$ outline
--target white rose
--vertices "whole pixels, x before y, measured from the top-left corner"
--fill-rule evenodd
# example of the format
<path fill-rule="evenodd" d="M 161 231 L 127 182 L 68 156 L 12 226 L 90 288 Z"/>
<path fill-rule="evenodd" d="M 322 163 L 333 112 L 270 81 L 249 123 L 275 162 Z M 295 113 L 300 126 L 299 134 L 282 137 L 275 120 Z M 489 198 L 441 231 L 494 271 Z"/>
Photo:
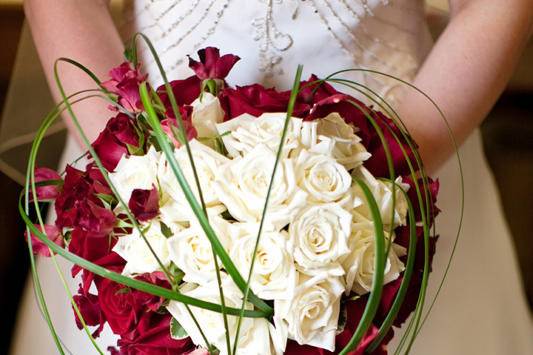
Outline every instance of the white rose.
<path fill-rule="evenodd" d="M 225 114 L 221 106 L 218 98 L 210 93 L 204 92 L 202 96 L 193 101 L 190 105 L 193 107 L 192 116 L 192 124 L 198 134 L 198 138 L 207 145 L 214 148 L 214 140 L 211 138 L 219 136 L 216 125 L 222 122 Z M 208 138 L 203 140 L 202 138 Z"/>
<path fill-rule="evenodd" d="M 221 171 L 221 166 L 230 161 L 227 158 L 210 148 L 196 140 L 190 140 L 190 146 L 204 200 L 206 207 L 219 207 L 220 203 L 218 196 L 215 190 L 214 183 Z M 176 202 L 176 205 L 172 207 L 174 212 L 178 214 L 174 216 L 175 220 L 187 221 L 195 218 L 191 209 L 169 163 L 162 154 L 157 173 L 162 192 L 171 197 L 172 201 L 167 201 L 168 206 L 172 206 L 172 202 Z M 198 202 L 200 202 L 197 186 L 192 167 L 185 146 L 175 150 L 174 155 L 186 179 Z M 167 211 L 167 214 L 173 214 L 172 211 Z"/>
<path fill-rule="evenodd" d="M 365 147 L 361 143 L 361 138 L 357 136 L 354 132 L 355 127 L 346 123 L 342 117 L 337 113 L 332 113 L 327 116 L 319 120 L 317 130 L 318 135 L 332 137 L 336 142 L 333 155 L 337 161 L 345 166 L 347 170 L 351 170 L 360 165 L 372 155 L 367 152 Z"/>
<path fill-rule="evenodd" d="M 267 355 L 273 353 L 269 332 L 269 325 L 266 319 L 244 317 L 242 320 L 237 350 L 237 354 Z M 227 350 L 224 323 L 222 314 L 220 313 L 196 307 L 189 307 L 200 325 L 206 337 L 210 343 L 217 347 L 221 354 L 228 354 Z M 184 304 L 172 300 L 167 308 L 172 315 L 183 327 L 194 343 L 205 348 L 205 342 Z M 182 294 L 209 302 L 220 304 L 220 298 L 218 285 L 216 281 L 205 285 L 196 287 L 191 284 L 184 284 L 181 290 Z M 224 298 L 226 306 L 240 309 L 242 302 L 242 294 L 226 275 L 223 280 Z M 237 331 L 238 316 L 228 316 L 228 325 L 231 343 Z M 248 303 L 246 309 L 252 309 L 252 305 Z"/>
<path fill-rule="evenodd" d="M 348 170 L 351 170 L 360 165 L 371 156 L 361 143 L 361 138 L 354 133 L 354 127 L 346 123 L 342 117 L 337 113 L 332 113 L 325 117 L 309 122 L 304 122 L 302 126 L 301 135 L 301 141 L 303 145 L 309 149 L 313 149 L 317 145 L 322 145 L 330 140 L 333 144 L 331 153 L 334 158 Z"/>
<path fill-rule="evenodd" d="M 347 255 L 343 261 L 343 266 L 346 272 L 345 277 L 346 289 L 346 293 L 353 291 L 360 295 L 366 294 L 371 291 L 375 272 L 374 266 L 375 258 L 375 234 L 371 223 L 359 223 L 354 225 L 353 229 L 354 231 L 350 237 L 349 244 L 351 252 Z M 386 262 L 384 273 L 384 284 L 396 280 L 404 269 L 404 265 L 398 257 L 405 255 L 405 249 L 399 245 L 392 243 Z"/>
<path fill-rule="evenodd" d="M 277 152 L 280 142 L 286 117 L 286 113 L 265 113 L 258 117 L 247 114 L 243 114 L 237 117 L 217 125 L 218 132 L 222 137 L 225 146 L 230 156 L 235 157 L 244 155 L 252 150 L 259 144 L 264 144 L 269 147 L 272 151 Z M 302 119 L 292 117 L 290 120 L 286 136 L 286 140 L 284 146 L 285 157 L 290 150 L 296 148 L 299 144 L 299 137 Z"/>
<path fill-rule="evenodd" d="M 299 186 L 308 192 L 310 200 L 314 202 L 335 202 L 349 197 L 349 191 L 352 184 L 352 178 L 345 168 L 331 157 L 324 155 L 312 154 L 305 150 L 302 150 L 296 159 L 296 178 Z"/>
<path fill-rule="evenodd" d="M 137 156 L 133 155 L 129 156 L 124 155 L 119 162 L 113 173 L 109 173 L 109 177 L 122 200 L 127 204 L 131 196 L 131 193 L 136 189 L 151 190 L 155 184 L 157 187 L 157 181 L 156 176 L 160 154 L 152 146 L 148 151 L 146 155 L 142 156 Z"/>
<path fill-rule="evenodd" d="M 295 246 L 294 255 L 295 260 L 302 272 L 310 274 L 323 271 L 327 271 L 332 275 L 341 276 L 344 272 L 339 262 L 341 257 L 349 252 L 347 243 L 351 232 L 351 225 L 352 215 L 337 204 L 331 203 L 330 204 L 314 205 L 308 207 L 300 212 L 289 226 L 289 235 Z"/>
<path fill-rule="evenodd" d="M 273 232 L 263 231 L 261 235 L 260 242 L 257 250 L 251 282 L 251 288 L 261 299 L 291 299 L 293 291 L 296 285 L 296 271 L 293 259 L 291 255 L 292 251 L 292 246 L 288 239 L 286 232 Z M 231 226 L 233 231 L 232 236 L 233 240 L 230 255 L 243 277 L 247 279 L 255 246 L 259 224 L 238 223 Z"/>
<path fill-rule="evenodd" d="M 192 223 L 190 227 L 178 232 L 168 239 L 169 257 L 174 264 L 184 272 L 184 281 L 200 284 L 206 284 L 213 280 L 216 280 L 216 271 L 211 243 L 198 223 Z M 222 218 L 215 216 L 211 216 L 209 221 L 217 236 L 225 249 L 229 249 L 230 245 L 229 234 L 229 228 L 230 224 Z M 219 269 L 223 264 L 218 259 Z"/>
<path fill-rule="evenodd" d="M 132 233 L 128 235 L 120 237 L 112 250 L 127 261 L 122 273 L 127 276 L 137 274 L 150 273 L 161 270 L 160 265 L 143 238 L 137 229 L 133 229 Z M 146 239 L 165 268 L 170 263 L 167 239 L 163 234 L 159 222 L 154 220 L 149 224 L 140 226 Z"/>
<path fill-rule="evenodd" d="M 216 183 L 216 190 L 220 200 L 227 208 L 230 214 L 237 220 L 243 222 L 257 222 L 261 220 L 264 204 L 271 178 L 275 161 L 275 153 L 261 143 L 243 157 L 237 158 L 221 169 L 221 177 Z M 279 163 L 270 196 L 266 221 L 278 231 L 289 223 L 298 210 L 305 204 L 306 194 L 296 184 L 293 163 L 291 159 L 282 159 Z"/>
<path fill-rule="evenodd" d="M 275 300 L 275 312 L 287 322 L 288 330 L 288 337 L 296 341 L 301 345 L 305 344 L 333 351 L 335 350 L 335 338 L 337 329 L 340 310 L 340 301 L 344 288 L 338 277 L 332 277 L 326 273 L 322 273 L 312 277 L 301 275 L 299 277 L 299 284 L 296 289 L 294 297 L 290 300 Z"/>
<path fill-rule="evenodd" d="M 390 226 L 390 222 L 393 221 L 393 227 L 406 224 L 406 218 L 408 207 L 406 199 L 403 192 L 409 190 L 409 185 L 402 183 L 402 178 L 398 177 L 395 182 L 395 204 L 393 207 L 393 185 L 389 182 L 378 180 L 363 166 L 355 172 L 367 185 L 371 191 L 373 196 L 377 203 L 384 226 Z M 368 203 L 366 198 L 358 184 L 354 184 L 353 188 L 354 200 L 353 211 L 356 221 L 372 220 L 372 216 L 368 207 Z"/>

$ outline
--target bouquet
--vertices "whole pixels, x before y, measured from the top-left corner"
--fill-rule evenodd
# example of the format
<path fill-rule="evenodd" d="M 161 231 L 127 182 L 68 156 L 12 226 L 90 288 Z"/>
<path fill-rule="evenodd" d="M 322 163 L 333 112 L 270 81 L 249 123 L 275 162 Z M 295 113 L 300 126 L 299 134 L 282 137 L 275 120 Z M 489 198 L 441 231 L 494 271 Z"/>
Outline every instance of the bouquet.
<path fill-rule="evenodd" d="M 191 77 L 172 81 L 153 89 L 141 71 L 133 50 L 129 61 L 110 71 L 110 79 L 100 84 L 100 91 L 109 102 L 112 117 L 88 150 L 83 163 L 68 165 L 63 174 L 35 166 L 34 156 L 30 158 L 25 204 L 21 199 L 21 212 L 28 226 L 29 249 L 34 253 L 53 257 L 58 254 L 74 262 L 72 277 L 80 277 L 79 291 L 71 299 L 77 326 L 85 330 L 98 351 L 97 337 L 107 325 L 118 338 L 117 346 L 108 349 L 111 354 L 386 354 L 393 327 L 402 325 L 414 310 L 403 344 L 410 347 L 421 324 L 425 290 L 435 241 L 430 229 L 438 209 L 434 205 L 439 183 L 425 176 L 415 145 L 398 120 L 337 89 L 348 81 L 313 76 L 302 82 L 300 66 L 291 91 L 279 91 L 256 84 L 231 88 L 224 79 L 240 58 L 211 47 L 199 51 L 199 61 L 190 58 Z M 38 212 L 39 223 L 33 224 L 28 216 L 29 205 L 53 201 L 57 217 L 54 224 L 46 225 Z M 62 112 L 58 107 L 43 123 L 43 130 Z M 71 111 L 71 103 L 66 98 L 62 107 Z"/>

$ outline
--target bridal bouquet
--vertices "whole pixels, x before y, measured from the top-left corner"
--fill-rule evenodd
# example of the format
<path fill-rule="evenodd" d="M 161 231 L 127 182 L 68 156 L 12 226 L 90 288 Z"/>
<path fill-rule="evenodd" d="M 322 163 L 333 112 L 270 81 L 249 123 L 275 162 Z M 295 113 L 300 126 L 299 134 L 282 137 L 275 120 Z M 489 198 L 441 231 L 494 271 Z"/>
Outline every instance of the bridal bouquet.
<path fill-rule="evenodd" d="M 100 84 L 113 116 L 95 141 L 90 144 L 83 164 L 70 164 L 62 174 L 30 164 L 25 206 L 20 209 L 28 225 L 29 248 L 35 253 L 48 256 L 60 255 L 74 262 L 72 277 L 80 277 L 80 287 L 71 299 L 78 328 L 84 329 L 99 352 L 96 339 L 106 325 L 118 336 L 117 346 L 107 349 L 113 354 L 364 354 L 385 354 L 395 326 L 400 326 L 414 310 L 411 331 L 418 329 L 435 238 L 429 230 L 437 210 L 434 205 L 438 184 L 423 174 L 416 147 L 399 122 L 330 85 L 342 80 L 300 79 L 300 67 L 292 91 L 279 91 L 256 84 L 231 88 L 224 80 L 239 58 L 233 55 L 220 55 L 217 48 L 199 50 L 199 61 L 190 59 L 192 77 L 172 81 L 156 89 L 150 87 L 135 58 L 111 70 L 110 79 Z M 27 206 L 53 200 L 57 217 L 54 224 L 30 223 Z M 57 109 L 48 119 L 53 120 L 61 112 Z M 70 111 L 67 99 L 63 106 Z"/>

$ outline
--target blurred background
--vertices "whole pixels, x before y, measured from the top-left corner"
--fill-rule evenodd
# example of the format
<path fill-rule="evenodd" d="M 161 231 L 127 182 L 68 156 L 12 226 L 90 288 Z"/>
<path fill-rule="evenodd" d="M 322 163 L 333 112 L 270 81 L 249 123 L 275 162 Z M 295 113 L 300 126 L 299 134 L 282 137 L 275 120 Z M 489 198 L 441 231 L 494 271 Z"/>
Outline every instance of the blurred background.
<path fill-rule="evenodd" d="M 531 40 L 522 60 L 506 90 L 483 125 L 482 130 L 485 153 L 499 187 L 505 193 L 500 195 L 513 237 L 524 283 L 524 289 L 527 294 L 529 302 L 533 307 L 533 241 L 531 236 L 533 228 L 533 42 Z M 0 173 L 0 262 L 0 308 L 2 312 L 0 319 L 0 354 L 7 354 L 19 301 L 28 275 L 29 261 L 23 234 L 23 224 L 18 215 L 17 206 L 20 185 L 8 176 Z M 0 0 L 0 37 L 2 41 L 2 49 L 0 53 L 0 110 L 3 116 L 14 113 L 4 111 L 5 102 L 15 95 L 24 95 L 24 85 L 10 88 L 10 79 L 14 71 L 24 73 L 26 85 L 39 86 L 44 92 L 48 90 L 35 53 L 33 49 L 29 32 L 24 23 L 24 17 L 21 0 Z M 435 37 L 446 24 L 446 0 L 427 0 L 432 10 L 429 18 Z M 45 97 L 27 107 L 21 107 L 17 115 L 43 115 L 53 106 L 50 97 Z M 65 137 L 64 133 L 56 133 L 46 149 L 56 149 L 59 155 Z M 17 57 L 18 44 L 31 47 L 23 51 L 26 55 Z M 58 162 L 46 162 L 49 167 Z"/>

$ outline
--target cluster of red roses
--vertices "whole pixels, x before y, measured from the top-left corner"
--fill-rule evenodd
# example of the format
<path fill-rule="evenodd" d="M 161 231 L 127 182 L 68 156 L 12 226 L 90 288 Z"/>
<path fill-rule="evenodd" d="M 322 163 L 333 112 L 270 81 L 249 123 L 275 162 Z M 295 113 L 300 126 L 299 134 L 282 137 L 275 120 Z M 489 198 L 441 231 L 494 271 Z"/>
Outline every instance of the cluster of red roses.
<path fill-rule="evenodd" d="M 98 336 L 106 322 L 120 338 L 117 349 L 110 349 L 112 354 L 185 354 L 194 350 L 194 345 L 189 338 L 177 340 L 171 338 L 169 328 L 171 316 L 162 309 L 163 299 L 121 285 L 74 266 L 72 270 L 73 277 L 83 271 L 79 292 L 74 298 L 87 325 L 97 326 L 93 336 Z M 56 226 L 46 226 L 45 233 L 59 245 L 65 245 L 61 231 L 67 230 L 68 250 L 92 262 L 120 273 L 126 262 L 111 250 L 117 241 L 113 233 L 121 216 L 116 216 L 111 209 L 113 194 L 94 162 L 90 162 L 84 171 L 68 166 L 62 183 L 38 187 L 37 196 L 38 200 L 55 200 Z M 385 148 L 366 115 L 373 117 L 382 131 L 393 159 L 396 174 L 402 176 L 411 187 L 408 194 L 420 218 L 417 200 L 403 150 L 413 159 L 413 153 L 392 120 L 350 96 L 343 94 L 327 83 L 318 84 L 316 77 L 312 76 L 306 81 L 302 82 L 293 115 L 308 120 L 324 117 L 336 111 L 349 123 L 357 127 L 363 144 L 373 156 L 364 164 L 375 177 L 388 177 Z M 213 79 L 222 82 L 239 58 L 232 55 L 220 56 L 217 48 L 207 48 L 199 51 L 200 61 L 190 60 L 190 66 L 196 74 L 184 80 L 175 80 L 170 83 L 183 117 L 190 139 L 196 135 L 191 123 L 189 106 L 201 93 L 203 80 Z M 111 118 L 92 146 L 107 170 L 113 171 L 123 155 L 146 152 L 148 145 L 146 127 L 142 127 L 137 120 L 123 113 Z M 266 112 L 283 112 L 287 110 L 290 92 L 254 85 L 232 88 L 224 85 L 218 95 L 227 120 L 245 113 L 258 116 Z M 103 85 L 118 98 L 117 102 L 135 116 L 143 110 L 139 94 L 139 84 L 147 78 L 127 62 L 110 71 L 111 79 Z M 380 308 L 372 326 L 354 354 L 362 354 L 377 334 L 378 328 L 391 306 L 402 279 L 401 277 L 384 286 Z M 135 190 L 128 204 L 134 216 L 141 221 L 152 218 L 158 214 L 158 196 L 155 190 Z M 367 301 L 367 296 L 346 302 L 347 320 L 345 328 L 336 338 L 336 349 L 342 349 L 354 333 Z M 394 324 L 401 325 L 412 311 L 416 303 L 423 265 L 423 257 L 417 257 L 415 268 L 406 300 Z M 177 124 L 164 88 L 156 89 L 166 109 L 162 123 L 171 137 L 169 126 Z M 289 340 L 285 354 L 330 354 L 327 350 L 301 345 Z M 50 169 L 41 168 L 36 171 L 36 182 L 63 179 Z M 407 248 L 409 239 L 409 225 L 396 229 L 396 243 Z M 139 276 L 143 280 L 169 287 L 163 276 L 158 273 Z M 49 256 L 49 249 L 32 236 L 35 252 Z M 375 354 L 386 354 L 386 344 L 392 336 L 392 329 Z M 422 229 L 417 227 L 419 242 L 417 246 L 418 254 L 423 256 Z M 430 181 L 430 189 L 434 203 L 438 188 L 438 182 Z M 88 290 L 94 284 L 98 292 L 94 294 Z M 398 144 L 395 135 L 401 139 Z"/>

